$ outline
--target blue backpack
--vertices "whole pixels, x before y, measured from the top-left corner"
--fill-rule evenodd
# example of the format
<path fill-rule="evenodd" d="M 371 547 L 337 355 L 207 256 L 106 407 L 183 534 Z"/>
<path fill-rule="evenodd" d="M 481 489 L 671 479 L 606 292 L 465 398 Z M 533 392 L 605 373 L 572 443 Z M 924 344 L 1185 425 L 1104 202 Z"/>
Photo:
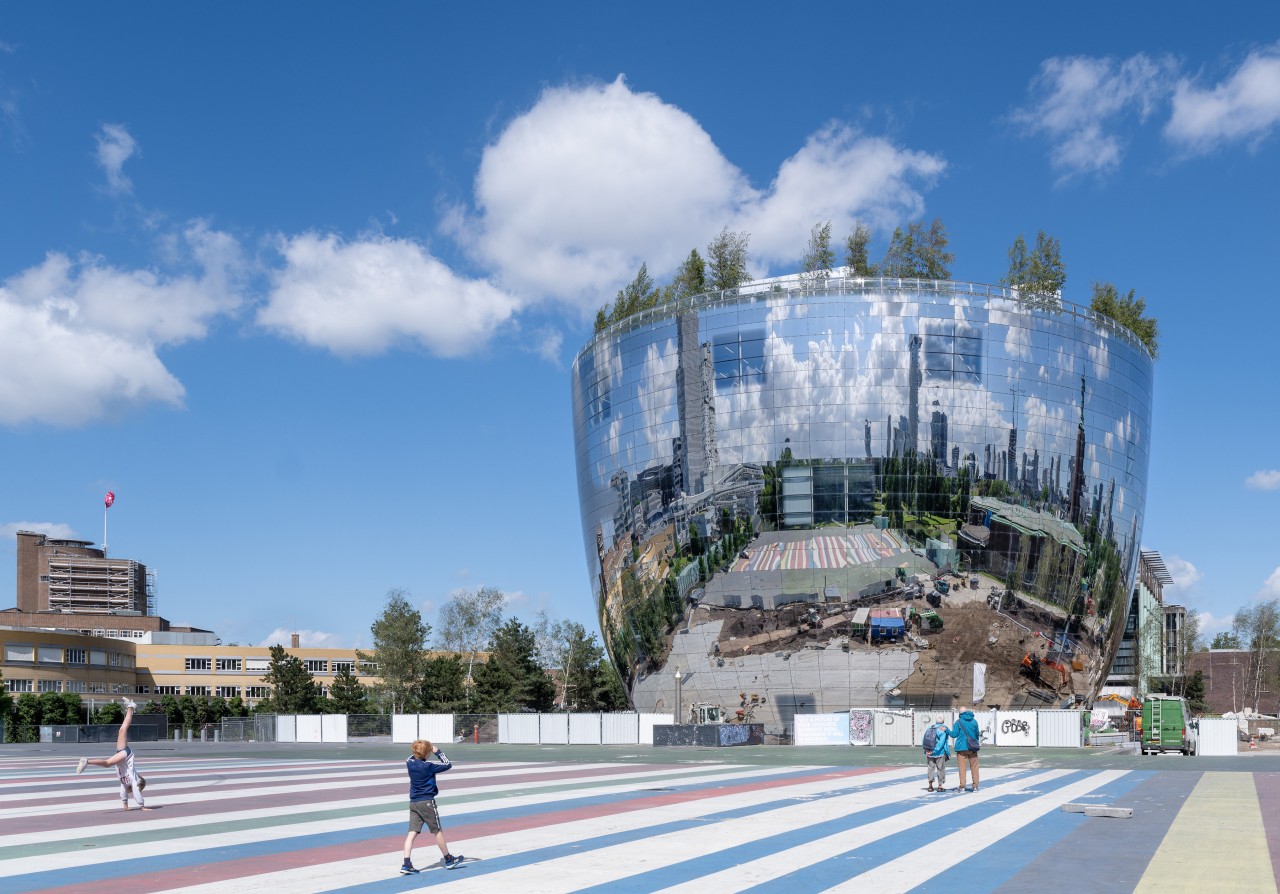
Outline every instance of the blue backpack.
<path fill-rule="evenodd" d="M 922 742 L 924 750 L 928 753 L 932 753 L 936 746 L 937 742 L 938 727 L 932 724 L 924 733 Z"/>

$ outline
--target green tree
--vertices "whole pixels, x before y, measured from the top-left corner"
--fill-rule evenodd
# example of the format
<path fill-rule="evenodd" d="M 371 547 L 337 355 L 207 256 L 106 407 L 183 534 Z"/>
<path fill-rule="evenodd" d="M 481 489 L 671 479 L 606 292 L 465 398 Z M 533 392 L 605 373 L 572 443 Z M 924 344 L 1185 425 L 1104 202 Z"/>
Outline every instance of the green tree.
<path fill-rule="evenodd" d="M 350 664 L 341 664 L 337 671 L 330 689 L 330 701 L 335 713 L 349 715 L 366 713 L 367 709 L 366 687 L 359 681 Z"/>
<path fill-rule="evenodd" d="M 9 728 L 12 724 L 11 717 L 14 707 L 14 701 L 5 684 L 2 670 L 0 670 L 0 728 L 0 732 L 3 732 L 8 741 L 16 741 L 8 738 L 10 732 Z"/>
<path fill-rule="evenodd" d="M 561 672 L 562 686 L 561 705 L 569 711 L 601 711 L 618 710 L 627 706 L 627 698 L 594 633 L 588 634 L 582 625 L 568 621 L 566 652 Z"/>
<path fill-rule="evenodd" d="M 1270 599 L 1239 609 L 1234 617 L 1232 630 L 1249 653 L 1243 691 L 1244 707 L 1260 710 L 1262 692 L 1275 689 L 1280 677 L 1277 673 L 1275 657 L 1277 649 L 1280 645 L 1280 600 Z"/>
<path fill-rule="evenodd" d="M 1029 252 L 1024 238 L 1020 233 L 1009 251 L 1009 269 L 1007 275 L 1001 280 L 1001 284 L 1019 289 L 1027 302 L 1046 307 L 1060 307 L 1060 295 L 1066 280 L 1065 266 L 1062 261 L 1059 241 L 1042 230 L 1038 232 L 1034 251 Z"/>
<path fill-rule="evenodd" d="M 707 266 L 704 260 L 695 248 L 678 268 L 673 281 L 675 298 L 682 298 L 703 293 L 708 291 Z"/>
<path fill-rule="evenodd" d="M 1094 283 L 1091 309 L 1114 320 L 1134 333 L 1154 358 L 1158 357 L 1158 322 L 1156 318 L 1145 316 L 1146 307 L 1145 298 L 1139 297 L 1135 298 L 1135 290 L 1131 289 L 1126 296 L 1121 297 L 1113 284 L 1108 283 Z"/>
<path fill-rule="evenodd" d="M 802 281 L 814 286 L 822 286 L 830 276 L 831 270 L 835 263 L 835 255 L 831 245 L 831 221 L 813 225 L 802 261 Z"/>
<path fill-rule="evenodd" d="M 124 709 L 117 703 L 113 701 L 108 701 L 94 711 L 91 720 L 91 724 L 106 725 L 122 723 L 124 716 Z"/>
<path fill-rule="evenodd" d="M 849 275 L 863 277 L 873 277 L 879 275 L 877 266 L 870 263 L 868 249 L 871 236 L 871 231 L 862 222 L 858 222 L 855 226 L 854 232 L 847 237 L 845 242 L 846 252 L 845 262 Z"/>
<path fill-rule="evenodd" d="M 707 247 L 707 260 L 709 268 L 709 286 L 711 290 L 733 290 L 749 280 L 748 265 L 748 252 L 749 234 L 744 232 L 732 232 L 726 226 L 717 237 Z"/>
<path fill-rule="evenodd" d="M 1195 714 L 1202 714 L 1207 710 L 1206 687 L 1202 670 L 1197 670 L 1187 678 L 1184 694 L 1191 712 Z"/>
<path fill-rule="evenodd" d="M 522 710 L 545 711 L 552 707 L 554 688 L 550 679 L 536 661 L 537 640 L 534 630 L 513 617 L 495 632 L 488 660 L 475 669 L 474 707 L 483 712 L 510 712 Z"/>
<path fill-rule="evenodd" d="M 426 662 L 418 698 L 423 710 L 438 713 L 451 713 L 464 710 L 467 702 L 466 671 L 460 657 L 455 653 L 430 656 Z"/>
<path fill-rule="evenodd" d="M 651 306 L 656 289 L 655 285 L 647 270 L 647 264 L 642 263 L 634 279 L 618 292 L 616 299 L 612 316 L 613 320 L 623 319 Z"/>
<path fill-rule="evenodd" d="M 949 265 L 954 262 L 954 255 L 946 250 L 949 240 L 945 227 L 940 218 L 935 218 L 928 228 L 921 222 L 911 223 L 905 232 L 901 227 L 896 227 L 881 265 L 882 275 L 893 277 L 947 280 L 951 278 Z"/>
<path fill-rule="evenodd" d="M 1241 644 L 1239 636 L 1234 631 L 1224 631 L 1216 634 L 1208 647 L 1210 649 L 1241 649 Z"/>
<path fill-rule="evenodd" d="M 279 714 L 312 714 L 317 712 L 320 698 L 319 687 L 301 659 L 287 652 L 281 644 L 270 646 L 271 659 L 268 670 L 263 676 L 264 683 L 271 687 L 270 709 Z M 197 721 L 201 708 L 194 704 L 190 707 L 183 705 L 184 721 L 191 725 Z M 207 704 L 204 709 L 207 713 Z"/>
<path fill-rule="evenodd" d="M 489 647 L 495 633 L 502 622 L 502 612 L 505 605 L 505 597 L 501 591 L 490 587 L 483 587 L 474 591 L 463 591 L 455 595 L 440 611 L 436 639 L 437 648 L 463 653 L 468 656 L 466 674 L 467 679 L 473 679 L 473 672 L 477 653 Z"/>
<path fill-rule="evenodd" d="M 387 593 L 383 610 L 371 626 L 373 645 L 372 654 L 357 651 L 358 659 L 376 663 L 384 688 L 391 698 L 390 713 L 402 713 L 410 707 L 411 699 L 421 679 L 425 657 L 425 642 L 432 628 L 423 621 L 420 611 L 409 602 L 409 591 L 397 588 Z"/>

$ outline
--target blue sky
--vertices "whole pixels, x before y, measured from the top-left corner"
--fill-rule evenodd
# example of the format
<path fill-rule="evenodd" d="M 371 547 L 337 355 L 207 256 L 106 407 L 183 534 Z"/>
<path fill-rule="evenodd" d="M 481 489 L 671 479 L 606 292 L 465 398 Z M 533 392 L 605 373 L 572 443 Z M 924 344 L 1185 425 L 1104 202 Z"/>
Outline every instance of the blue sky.
<path fill-rule="evenodd" d="M 225 642 L 266 643 L 300 630 L 305 644 L 364 645 L 389 588 L 408 588 L 429 618 L 457 589 L 493 585 L 508 594 L 510 613 L 530 620 L 539 609 L 593 626 L 573 467 L 568 370 L 597 310 L 645 261 L 658 281 L 724 227 L 750 232 L 754 273 L 794 272 L 813 223 L 830 219 L 838 239 L 866 220 L 878 254 L 895 224 L 941 216 L 952 238 L 954 279 L 998 282 L 1013 238 L 1043 229 L 1060 240 L 1068 271 L 1065 299 L 1086 305 L 1095 280 L 1137 290 L 1161 325 L 1144 546 L 1161 551 L 1177 583 L 1165 596 L 1202 612 L 1211 633 L 1250 600 L 1280 596 L 1280 424 L 1273 392 L 1280 299 L 1275 272 L 1280 186 L 1280 6 L 1259 2 L 1207 20 L 1199 3 L 1119 10 L 1114 4 L 988 13 L 929 3 L 872 10 L 831 3 L 783 13 L 773 4 L 471 4 L 61 5 L 9 4 L 0 25 L 0 463 L 0 607 L 14 605 L 14 530 L 103 540 L 103 493 L 117 493 L 106 534 L 112 552 L 156 569 L 161 615 L 217 631 Z"/>

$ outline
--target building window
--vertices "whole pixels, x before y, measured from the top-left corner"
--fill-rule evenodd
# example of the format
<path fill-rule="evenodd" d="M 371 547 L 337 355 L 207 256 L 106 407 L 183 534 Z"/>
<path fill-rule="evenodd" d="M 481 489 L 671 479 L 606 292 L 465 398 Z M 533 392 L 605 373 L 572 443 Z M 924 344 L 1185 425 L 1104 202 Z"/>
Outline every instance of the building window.
<path fill-rule="evenodd" d="M 26 644 L 14 643 L 5 645 L 4 656 L 6 662 L 34 662 L 35 658 L 35 646 L 32 644 Z"/>
<path fill-rule="evenodd" d="M 188 686 L 186 694 L 190 696 L 208 696 L 210 693 L 210 687 L 206 686 Z"/>
<path fill-rule="evenodd" d="M 346 670 L 354 672 L 355 668 L 355 662 L 351 660 L 333 660 L 331 663 L 334 674 L 338 674 L 345 668 Z"/>
<path fill-rule="evenodd" d="M 326 659 L 305 659 L 304 664 L 307 671 L 312 674 L 322 673 L 326 673 L 328 663 Z"/>
<path fill-rule="evenodd" d="M 103 682 L 88 682 L 84 691 L 90 694 L 107 694 L 107 685 Z"/>
<path fill-rule="evenodd" d="M 65 691 L 69 693 L 82 693 L 86 691 L 86 687 L 84 681 L 68 680 L 65 685 Z"/>
<path fill-rule="evenodd" d="M 218 672 L 239 672 L 242 668 L 242 660 L 239 658 L 218 658 L 216 661 L 216 668 Z"/>
<path fill-rule="evenodd" d="M 239 697 L 241 688 L 233 686 L 220 686 L 215 688 L 215 696 L 226 699 Z"/>
<path fill-rule="evenodd" d="M 89 652 L 90 665 L 99 666 L 106 666 L 107 662 L 107 653 L 103 650 L 95 650 L 91 649 Z"/>
<path fill-rule="evenodd" d="M 263 686 L 248 686 L 246 693 L 246 697 L 252 699 L 262 699 L 269 698 L 271 693 L 269 687 Z"/>
<path fill-rule="evenodd" d="M 321 697 L 325 698 L 329 698 L 329 688 L 326 686 L 321 686 L 320 691 Z"/>
<path fill-rule="evenodd" d="M 38 647 L 38 659 L 39 663 L 57 663 L 59 664 L 63 662 L 63 648 L 54 646 L 42 645 Z"/>
<path fill-rule="evenodd" d="M 42 693 L 48 692 L 52 692 L 56 693 L 61 691 L 61 681 L 57 680 L 42 679 L 38 681 L 38 691 Z"/>
<path fill-rule="evenodd" d="M 122 664 L 122 655 L 117 652 L 111 652 L 109 655 L 109 662 L 111 667 L 120 667 Z"/>
<path fill-rule="evenodd" d="M 378 667 L 377 663 L 369 661 L 361 661 L 359 666 L 362 675 L 369 676 L 376 676 L 378 672 Z"/>
<path fill-rule="evenodd" d="M 262 674 L 267 673 L 270 669 L 270 659 L 266 658 L 248 658 L 246 661 L 246 671 L 249 673 Z"/>
<path fill-rule="evenodd" d="M 5 682 L 9 692 L 18 693 L 28 693 L 33 691 L 33 681 L 30 679 L 6 678 Z"/>
<path fill-rule="evenodd" d="M 150 694 L 152 688 L 148 685 L 138 685 L 136 689 L 137 693 L 145 695 Z"/>
<path fill-rule="evenodd" d="M 76 664 L 83 665 L 87 663 L 87 654 L 85 649 L 71 648 L 65 649 L 65 659 L 67 664 Z"/>
<path fill-rule="evenodd" d="M 210 671 L 212 668 L 212 660 L 207 657 L 189 657 L 185 659 L 185 670 L 189 672 L 194 671 Z"/>
<path fill-rule="evenodd" d="M 169 695 L 171 696 L 175 696 L 179 694 L 179 687 L 174 685 L 157 685 L 155 688 L 155 694 L 159 696 Z"/>
<path fill-rule="evenodd" d="M 728 389 L 740 382 L 751 383 L 763 383 L 765 379 L 765 342 L 766 334 L 764 329 L 750 329 L 716 337 L 712 346 L 716 391 L 722 391 Z"/>

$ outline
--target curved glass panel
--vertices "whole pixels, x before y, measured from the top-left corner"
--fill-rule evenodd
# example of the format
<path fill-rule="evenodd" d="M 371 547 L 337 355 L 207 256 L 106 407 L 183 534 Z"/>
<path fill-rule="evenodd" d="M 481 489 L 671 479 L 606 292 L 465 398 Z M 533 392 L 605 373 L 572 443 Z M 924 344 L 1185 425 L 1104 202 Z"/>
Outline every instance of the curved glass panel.
<path fill-rule="evenodd" d="M 981 696 L 985 705 L 1038 706 L 1096 693 L 1119 639 L 1138 559 L 1149 452 L 1152 359 L 1131 333 L 1081 307 L 1024 301 L 1003 288 L 952 282 L 834 279 L 818 290 L 787 281 L 756 283 L 733 294 L 703 295 L 632 317 L 595 336 L 572 369 L 575 443 L 586 558 L 605 644 L 640 710 L 675 710 L 675 671 L 681 672 L 681 722 L 715 714 L 754 719 L 785 735 L 795 714 L 889 704 L 953 708 Z"/>

